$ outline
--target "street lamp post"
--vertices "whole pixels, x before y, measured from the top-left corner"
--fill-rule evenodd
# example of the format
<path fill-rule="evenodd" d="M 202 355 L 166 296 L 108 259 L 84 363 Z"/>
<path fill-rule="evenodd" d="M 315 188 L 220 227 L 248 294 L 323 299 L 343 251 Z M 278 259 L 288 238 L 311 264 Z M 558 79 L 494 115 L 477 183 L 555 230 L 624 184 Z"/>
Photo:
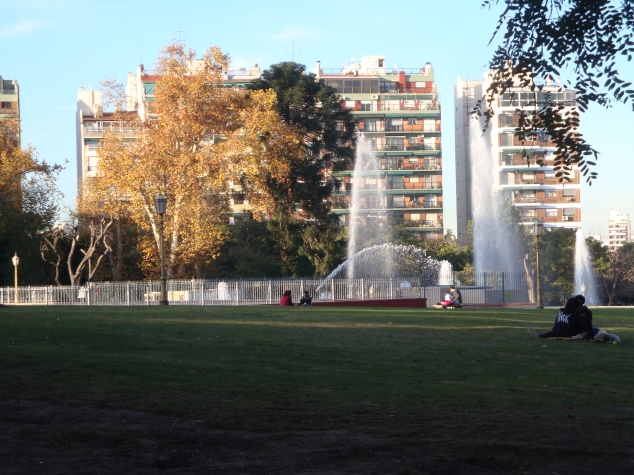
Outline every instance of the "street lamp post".
<path fill-rule="evenodd" d="M 533 223 L 532 232 L 536 239 L 536 260 L 537 298 L 537 308 L 543 309 L 542 295 L 541 280 L 541 276 L 539 254 L 539 239 L 543 232 L 544 229 L 542 221 L 537 220 Z"/>
<path fill-rule="evenodd" d="M 16 252 L 13 258 L 12 257 L 12 262 L 14 266 L 14 304 L 18 304 L 18 272 L 19 258 Z"/>
<path fill-rule="evenodd" d="M 156 211 L 160 218 L 159 245 L 160 249 L 161 269 L 161 277 L 160 298 L 159 305 L 170 305 L 167 296 L 167 280 L 165 262 L 164 237 L 164 217 L 167 205 L 167 200 L 160 192 L 155 201 Z"/>

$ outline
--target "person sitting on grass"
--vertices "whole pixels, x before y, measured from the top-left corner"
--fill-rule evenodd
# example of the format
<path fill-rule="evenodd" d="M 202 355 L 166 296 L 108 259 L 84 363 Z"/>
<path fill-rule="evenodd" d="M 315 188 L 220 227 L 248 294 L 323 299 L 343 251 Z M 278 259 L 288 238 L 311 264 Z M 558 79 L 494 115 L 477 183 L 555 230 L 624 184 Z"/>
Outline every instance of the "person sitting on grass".
<path fill-rule="evenodd" d="M 292 301 L 291 294 L 291 290 L 285 290 L 283 294 L 280 301 L 280 306 L 292 306 L 294 305 Z"/>
<path fill-rule="evenodd" d="M 584 332 L 589 332 L 586 334 L 591 334 L 592 328 L 590 324 L 583 318 L 579 312 L 582 306 L 581 302 L 575 298 L 569 298 L 566 303 L 565 307 L 559 309 L 554 325 L 550 330 L 540 333 L 529 327 L 528 332 L 531 336 L 542 338 L 559 337 L 571 338 Z"/>
<path fill-rule="evenodd" d="M 616 335 L 592 326 L 592 320 L 593 318 L 592 313 L 585 304 L 585 297 L 582 295 L 578 295 L 574 297 L 580 302 L 582 306 L 579 312 L 586 321 L 592 330 L 591 333 L 582 333 L 572 338 L 576 339 L 593 338 L 599 341 L 604 342 L 621 343 L 620 338 Z"/>
<path fill-rule="evenodd" d="M 438 305 L 445 307 L 456 305 L 456 301 L 455 301 L 451 292 L 451 289 L 448 289 L 445 294 L 444 299 L 443 301 L 438 302 Z"/>
<path fill-rule="evenodd" d="M 303 295 L 300 299 L 298 306 L 312 306 L 312 298 L 307 290 L 303 291 Z"/>
<path fill-rule="evenodd" d="M 452 285 L 449 290 L 452 296 L 454 303 L 454 305 L 458 305 L 458 306 L 462 305 L 462 297 L 460 291 Z"/>

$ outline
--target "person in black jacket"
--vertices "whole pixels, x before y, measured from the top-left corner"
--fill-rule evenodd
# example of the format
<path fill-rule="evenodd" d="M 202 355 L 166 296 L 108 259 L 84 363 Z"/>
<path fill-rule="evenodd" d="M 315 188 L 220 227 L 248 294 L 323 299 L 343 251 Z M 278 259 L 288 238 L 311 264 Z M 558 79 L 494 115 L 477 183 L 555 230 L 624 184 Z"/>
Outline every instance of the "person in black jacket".
<path fill-rule="evenodd" d="M 574 297 L 581 302 L 582 306 L 579 312 L 584 320 L 587 322 L 591 329 L 591 333 L 581 333 L 575 337 L 581 339 L 586 338 L 593 338 L 599 341 L 604 342 L 621 343 L 620 338 L 616 335 L 592 326 L 592 322 L 593 316 L 591 311 L 585 304 L 585 297 L 582 295 L 578 295 Z"/>
<path fill-rule="evenodd" d="M 592 334 L 592 329 L 591 325 L 587 320 L 583 318 L 579 311 L 582 307 L 581 302 L 575 298 L 569 298 L 565 307 L 559 310 L 553 326 L 551 336 L 554 337 L 572 337 L 585 332 L 590 335 Z"/>
<path fill-rule="evenodd" d="M 566 337 L 571 338 L 584 332 L 587 332 L 586 335 L 592 335 L 592 326 L 579 312 L 582 306 L 581 302 L 576 298 L 571 298 L 567 300 L 565 307 L 559 309 L 554 325 L 550 330 L 540 333 L 529 328 L 529 333 L 533 336 L 542 338 L 555 337 Z"/>
<path fill-rule="evenodd" d="M 299 306 L 312 306 L 312 298 L 307 290 L 303 291 L 303 295 L 300 299 Z"/>

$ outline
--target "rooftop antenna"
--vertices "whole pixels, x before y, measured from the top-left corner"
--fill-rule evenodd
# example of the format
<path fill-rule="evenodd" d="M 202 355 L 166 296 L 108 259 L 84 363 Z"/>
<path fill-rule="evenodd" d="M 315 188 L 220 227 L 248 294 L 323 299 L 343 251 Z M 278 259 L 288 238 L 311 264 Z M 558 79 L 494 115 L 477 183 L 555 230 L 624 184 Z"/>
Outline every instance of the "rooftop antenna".
<path fill-rule="evenodd" d="M 140 44 L 140 64 L 143 64 L 143 44 Z"/>
<path fill-rule="evenodd" d="M 186 34 L 185 30 L 183 30 L 179 23 L 179 28 L 174 33 L 174 35 L 173 42 L 177 43 L 182 44 L 186 41 Z"/>
<path fill-rule="evenodd" d="M 293 37 L 291 40 L 291 61 L 295 63 L 295 42 Z M 301 54 L 301 51 L 299 46 L 297 46 L 297 54 L 298 58 Z M 287 45 L 286 50 L 286 54 L 288 57 L 289 53 L 289 48 Z"/>

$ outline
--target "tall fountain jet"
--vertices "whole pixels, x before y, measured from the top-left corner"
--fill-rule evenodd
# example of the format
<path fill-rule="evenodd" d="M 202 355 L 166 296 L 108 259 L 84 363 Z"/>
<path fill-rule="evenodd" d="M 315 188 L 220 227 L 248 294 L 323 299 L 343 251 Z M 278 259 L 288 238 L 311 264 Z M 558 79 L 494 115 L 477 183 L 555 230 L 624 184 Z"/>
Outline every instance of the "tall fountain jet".
<path fill-rule="evenodd" d="M 594 273 L 591 262 L 589 251 L 581 227 L 576 231 L 575 256 L 574 290 L 575 294 L 579 294 L 584 295 L 587 305 L 595 305 L 599 304 Z"/>
<path fill-rule="evenodd" d="M 361 250 L 361 231 L 365 238 L 370 238 L 376 245 L 387 242 L 388 234 L 387 218 L 386 214 L 387 202 L 385 173 L 380 171 L 379 162 L 376 155 L 364 135 L 359 135 L 357 142 L 357 147 L 355 156 L 354 171 L 349 212 L 347 257 L 350 263 L 347 267 L 347 276 L 351 278 L 355 275 L 354 261 L 350 259 Z M 382 269 L 377 271 L 387 274 L 392 274 L 392 269 Z M 391 267 L 391 263 L 386 261 L 384 265 Z M 363 217 L 364 223 L 360 222 Z"/>
<path fill-rule="evenodd" d="M 469 133 L 470 139 L 471 185 L 473 224 L 474 265 L 476 272 L 523 272 L 520 250 L 518 246 L 519 239 L 512 227 L 503 218 L 503 207 L 499 191 L 500 170 L 498 157 L 492 157 L 488 135 L 482 132 L 482 120 L 471 119 Z"/>

